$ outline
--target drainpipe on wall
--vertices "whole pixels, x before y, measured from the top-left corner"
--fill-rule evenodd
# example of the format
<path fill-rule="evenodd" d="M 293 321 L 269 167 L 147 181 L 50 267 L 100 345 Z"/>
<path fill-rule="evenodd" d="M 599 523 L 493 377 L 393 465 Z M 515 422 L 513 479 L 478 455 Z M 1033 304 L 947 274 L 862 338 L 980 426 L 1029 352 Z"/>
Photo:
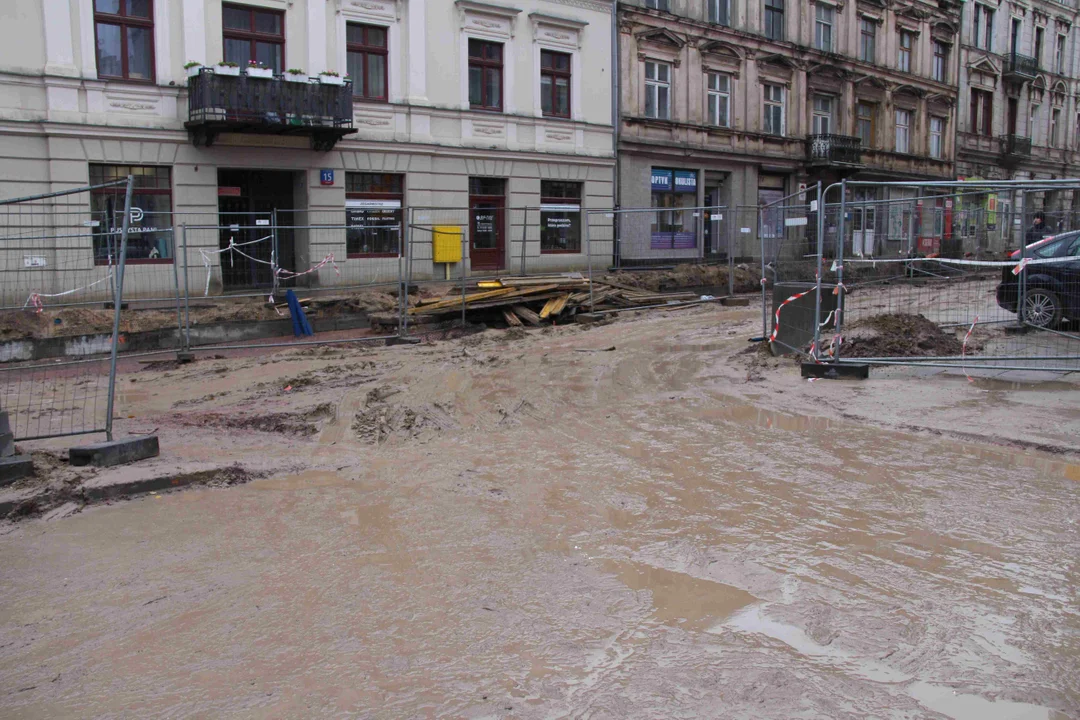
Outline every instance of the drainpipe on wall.
<path fill-rule="evenodd" d="M 611 75 L 612 95 L 613 152 L 614 156 L 613 179 L 613 191 L 614 209 L 618 210 L 621 203 L 619 141 L 621 120 L 620 119 L 620 57 L 620 39 L 618 25 L 618 0 L 612 0 L 612 18 L 611 22 L 612 42 L 612 70 Z M 620 230 L 619 215 L 615 213 L 613 219 L 613 231 L 612 264 L 618 268 L 618 250 L 620 243 Z"/>

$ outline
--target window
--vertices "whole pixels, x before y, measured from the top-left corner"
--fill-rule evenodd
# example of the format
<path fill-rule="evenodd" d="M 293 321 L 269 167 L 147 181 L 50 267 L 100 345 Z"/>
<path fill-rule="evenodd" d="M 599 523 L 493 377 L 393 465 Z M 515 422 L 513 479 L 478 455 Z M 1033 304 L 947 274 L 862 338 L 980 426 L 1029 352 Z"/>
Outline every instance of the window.
<path fill-rule="evenodd" d="M 142 220 L 129 223 L 127 260 L 146 263 L 170 262 L 173 256 L 171 233 L 156 228 L 171 228 L 171 172 L 169 167 L 117 165 L 89 165 L 90 185 L 97 185 L 124 179 L 129 175 L 135 176 L 131 207 L 142 209 Z M 97 222 L 92 239 L 95 264 L 112 264 L 117 262 L 121 237 L 126 188 L 122 185 L 92 191 L 90 200 L 93 219 Z"/>
<path fill-rule="evenodd" d="M 1076 114 L 1074 140 L 1075 145 L 1080 146 L 1080 112 Z"/>
<path fill-rule="evenodd" d="M 898 67 L 900 71 L 907 72 L 911 72 L 911 66 L 912 50 L 914 37 L 912 33 L 905 31 L 900 31 L 899 41 Z"/>
<path fill-rule="evenodd" d="M 154 56 L 152 0 L 94 0 L 97 67 L 99 78 L 117 78 L 140 81 L 154 81 Z"/>
<path fill-rule="evenodd" d="M 469 99 L 471 108 L 476 109 L 502 111 L 502 74 L 503 46 L 498 43 L 469 39 Z"/>
<path fill-rule="evenodd" d="M 1050 132 L 1049 145 L 1052 147 L 1059 147 L 1059 129 L 1061 117 L 1061 110 L 1057 108 L 1053 108 L 1051 113 Z"/>
<path fill-rule="evenodd" d="M 226 61 L 235 63 L 243 67 L 253 61 L 273 70 L 275 74 L 280 74 L 284 68 L 284 12 L 233 5 L 223 5 L 222 10 L 224 53 Z"/>
<path fill-rule="evenodd" d="M 873 104 L 862 102 L 858 102 L 856 106 L 856 119 L 857 133 L 863 147 L 868 148 L 873 147 L 874 141 L 876 108 Z"/>
<path fill-rule="evenodd" d="M 815 48 L 825 52 L 833 52 L 833 29 L 835 17 L 835 9 L 831 6 L 820 3 L 816 3 L 815 20 Z"/>
<path fill-rule="evenodd" d="M 354 96 L 372 100 L 387 100 L 388 72 L 388 45 L 386 28 L 374 26 L 348 23 L 346 27 L 347 61 L 347 72 L 352 79 Z"/>
<path fill-rule="evenodd" d="M 1039 119 L 1040 111 L 1040 105 L 1030 105 L 1029 135 L 1033 144 L 1038 144 L 1037 140 L 1042 138 L 1038 138 Z"/>
<path fill-rule="evenodd" d="M 833 97 L 822 95 L 814 95 L 813 102 L 812 131 L 814 135 L 828 135 L 832 133 L 833 119 Z"/>
<path fill-rule="evenodd" d="M 1012 27 L 1010 39 L 1011 54 L 1017 54 L 1019 51 L 1020 38 L 1022 30 L 1022 18 L 1012 17 Z M 976 33 L 977 38 L 978 33 Z"/>
<path fill-rule="evenodd" d="M 541 180 L 541 199 L 541 253 L 577 253 L 581 251 L 581 210 L 582 184 L 575 182 Z"/>
<path fill-rule="evenodd" d="M 670 119 L 670 65 L 648 61 L 645 64 L 645 113 L 646 117 L 662 119 Z"/>
<path fill-rule="evenodd" d="M 931 158 L 940 159 L 944 156 L 944 137 L 945 119 L 931 116 L 929 124 L 930 128 L 930 145 L 929 150 Z"/>
<path fill-rule="evenodd" d="M 545 50 L 541 50 L 541 103 L 543 115 L 550 116 L 569 118 L 571 114 L 570 96 L 571 76 L 571 55 Z"/>
<path fill-rule="evenodd" d="M 784 88 L 780 86 L 764 84 L 764 133 L 783 136 L 784 132 Z"/>
<path fill-rule="evenodd" d="M 646 0 L 646 8 L 653 9 L 669 12 L 670 10 L 669 0 Z"/>
<path fill-rule="evenodd" d="M 1035 30 L 1033 54 L 1037 65 L 1041 66 L 1044 35 L 1044 28 L 1040 27 L 1036 27 Z"/>
<path fill-rule="evenodd" d="M 373 256 L 397 256 L 401 247 L 404 175 L 350 172 L 345 174 L 346 200 L 346 252 L 348 257 Z"/>
<path fill-rule="evenodd" d="M 730 26 L 730 6 L 731 0 L 709 0 L 709 21 L 715 24 L 726 26 Z"/>
<path fill-rule="evenodd" d="M 784 40 L 784 4 L 785 0 L 764 0 L 764 17 L 765 35 L 768 39 L 777 40 Z"/>
<path fill-rule="evenodd" d="M 974 11 L 973 36 L 974 44 L 977 48 L 989 51 L 992 50 L 992 44 L 994 12 L 992 8 L 979 4 L 974 4 Z"/>
<path fill-rule="evenodd" d="M 940 82 L 947 82 L 948 78 L 948 67 L 949 47 L 944 43 L 936 41 L 933 44 L 933 80 Z"/>
<path fill-rule="evenodd" d="M 910 128 L 912 113 L 908 110 L 897 109 L 895 113 L 896 138 L 895 150 L 899 153 L 910 153 Z"/>
<path fill-rule="evenodd" d="M 971 89 L 970 112 L 971 123 L 970 132 L 977 135 L 988 136 L 992 135 L 992 118 L 993 96 L 992 92 L 976 89 Z"/>
<path fill-rule="evenodd" d="M 865 18 L 860 18 L 860 52 L 859 56 L 860 60 L 871 63 L 875 62 L 876 52 L 876 33 L 877 25 L 874 20 Z"/>
<path fill-rule="evenodd" d="M 1055 53 L 1055 71 L 1059 74 L 1065 74 L 1066 54 L 1066 44 L 1067 36 L 1063 34 L 1059 34 L 1057 37 L 1057 43 Z"/>
<path fill-rule="evenodd" d="M 708 91 L 707 96 L 709 125 L 724 127 L 730 127 L 730 76 L 711 72 L 708 76 Z"/>

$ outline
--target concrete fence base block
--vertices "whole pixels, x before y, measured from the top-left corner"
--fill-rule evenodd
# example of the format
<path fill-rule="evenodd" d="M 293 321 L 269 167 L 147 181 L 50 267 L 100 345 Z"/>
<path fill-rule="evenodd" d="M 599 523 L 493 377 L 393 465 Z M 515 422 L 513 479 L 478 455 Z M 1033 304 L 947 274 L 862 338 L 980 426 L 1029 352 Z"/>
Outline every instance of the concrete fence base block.
<path fill-rule="evenodd" d="M 195 358 L 194 353 L 181 351 L 177 351 L 177 360 L 178 364 L 186 364 L 194 362 Z"/>
<path fill-rule="evenodd" d="M 13 432 L 11 430 L 8 413 L 6 412 L 0 412 L 0 434 L 4 434 Z"/>
<path fill-rule="evenodd" d="M 750 303 L 750 299 L 745 297 L 726 297 L 721 299 L 721 305 L 729 307 L 748 307 Z"/>
<path fill-rule="evenodd" d="M 9 432 L 5 433 L 0 433 L 0 457 L 10 457 L 15 455 L 15 451 L 14 438 L 12 433 Z"/>
<path fill-rule="evenodd" d="M 19 479 L 32 475 L 34 471 L 31 455 L 27 454 L 0 458 L 0 487 L 8 485 Z"/>
<path fill-rule="evenodd" d="M 74 466 L 81 466 L 92 465 L 100 467 L 106 467 L 130 463 L 149 458 L 156 457 L 159 453 L 159 444 L 157 436 L 140 436 L 103 443 L 85 446 L 69 448 L 69 463 Z"/>
<path fill-rule="evenodd" d="M 416 337 L 401 337 L 399 336 L 386 339 L 385 344 L 386 346 L 407 345 L 419 344 L 422 342 L 422 338 Z"/>
<path fill-rule="evenodd" d="M 803 362 L 801 368 L 803 378 L 846 379 L 867 379 L 869 375 L 869 364 L 853 364 L 841 363 L 835 364 Z"/>
<path fill-rule="evenodd" d="M 595 313 L 583 312 L 578 312 L 574 317 L 576 323 L 581 324 L 587 324 L 603 322 L 608 319 L 607 315 Z"/>

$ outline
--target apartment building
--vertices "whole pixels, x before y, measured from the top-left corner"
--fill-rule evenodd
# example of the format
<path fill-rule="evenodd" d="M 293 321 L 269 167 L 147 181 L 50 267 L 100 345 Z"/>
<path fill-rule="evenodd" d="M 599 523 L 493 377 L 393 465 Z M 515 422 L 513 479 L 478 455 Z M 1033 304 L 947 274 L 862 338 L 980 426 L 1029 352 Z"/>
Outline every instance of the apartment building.
<path fill-rule="evenodd" d="M 1014 1 L 982 0 L 965 3 L 961 47 L 960 105 L 957 138 L 957 174 L 964 179 L 1048 179 L 1077 177 L 1080 172 L 1080 71 L 1077 64 L 1077 25 L 1079 14 L 1077 1 L 1036 0 Z M 1032 196 L 1028 212 L 1041 209 L 1063 218 L 1080 210 L 1080 195 L 1067 190 Z M 1005 194 L 989 199 L 1003 218 L 1012 218 L 1013 230 L 1010 245 L 1019 241 L 1021 214 L 1022 197 Z"/>
<path fill-rule="evenodd" d="M 535 266 L 580 266 L 583 256 L 579 207 L 610 207 L 613 201 L 612 46 L 613 2 L 605 0 L 229 0 L 8 0 L 0 12 L 0 198 L 49 192 L 134 174 L 137 179 L 135 202 L 145 216 L 129 247 L 130 288 L 171 288 L 175 242 L 158 228 L 176 224 L 219 226 L 250 225 L 252 216 L 271 217 L 280 225 L 348 224 L 348 231 L 281 233 L 277 262 L 300 271 L 332 251 L 344 277 L 374 277 L 362 271 L 397 254 L 405 206 L 442 208 L 419 222 L 461 224 L 469 238 L 472 269 L 505 269 L 526 250 Z M 100 265 L 108 261 L 106 243 L 96 235 L 45 260 L 44 268 Z M 236 290 L 268 283 L 267 268 L 239 264 L 212 274 L 215 290 Z M 198 263 L 201 249 L 216 267 L 220 248 L 244 238 L 240 233 L 190 233 L 189 263 Z M 509 207 L 553 208 L 533 215 L 529 226 L 511 234 Z M 96 211 L 108 213 L 120 200 L 104 191 L 90 201 Z M 309 280 L 330 285 L 337 277 L 329 265 Z M 264 259 L 269 250 L 256 244 L 248 251 Z"/>
<path fill-rule="evenodd" d="M 798 192 L 803 186 L 846 178 L 881 180 L 946 180 L 954 178 L 956 105 L 959 73 L 960 3 L 949 0 L 627 0 L 619 4 L 620 111 L 619 144 L 619 203 L 623 206 L 691 207 L 696 206 L 760 206 Z M 704 217 L 670 213 L 678 228 L 654 227 L 651 249 L 665 255 L 704 256 L 722 251 L 723 234 Z M 868 246 L 916 232 L 911 213 L 878 214 L 872 205 L 852 220 Z M 863 190 L 853 200 L 887 199 L 874 190 Z M 895 197 L 915 196 L 914 189 Z"/>

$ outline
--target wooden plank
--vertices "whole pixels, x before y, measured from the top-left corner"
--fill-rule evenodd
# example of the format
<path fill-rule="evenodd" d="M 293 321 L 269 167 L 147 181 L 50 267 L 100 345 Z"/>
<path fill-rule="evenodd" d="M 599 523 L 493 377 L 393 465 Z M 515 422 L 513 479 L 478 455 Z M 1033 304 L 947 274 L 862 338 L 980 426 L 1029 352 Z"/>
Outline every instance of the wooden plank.
<path fill-rule="evenodd" d="M 517 316 L 517 315 L 508 308 L 502 309 L 502 314 L 507 324 L 513 327 L 519 327 L 523 325 L 522 321 Z"/>
<path fill-rule="evenodd" d="M 409 309 L 409 314 L 414 314 L 418 312 L 456 306 L 460 307 L 462 300 L 460 296 L 443 300 L 421 307 L 414 307 Z M 465 296 L 464 300 L 466 305 L 471 301 L 498 297 L 516 292 L 515 288 L 503 288 L 500 289 L 477 293 Z"/>
<path fill-rule="evenodd" d="M 511 307 L 512 312 L 520 318 L 531 325 L 536 326 L 542 325 L 539 315 L 523 305 L 515 305 Z"/>
<path fill-rule="evenodd" d="M 507 288 L 503 290 L 477 294 L 466 297 L 465 309 L 485 309 L 507 304 L 520 302 L 524 297 L 528 301 L 541 299 L 545 293 L 550 293 L 558 289 L 557 284 L 528 288 Z M 461 299 L 457 298 L 453 303 L 449 300 L 442 304 L 409 309 L 409 313 L 414 315 L 431 314 L 446 314 L 453 312 L 460 311 L 462 306 Z M 481 295 L 488 295 L 484 298 L 480 298 Z"/>
<path fill-rule="evenodd" d="M 540 319 L 547 319 L 552 313 L 554 306 L 557 302 L 559 298 L 555 297 L 547 301 L 539 314 Z"/>

